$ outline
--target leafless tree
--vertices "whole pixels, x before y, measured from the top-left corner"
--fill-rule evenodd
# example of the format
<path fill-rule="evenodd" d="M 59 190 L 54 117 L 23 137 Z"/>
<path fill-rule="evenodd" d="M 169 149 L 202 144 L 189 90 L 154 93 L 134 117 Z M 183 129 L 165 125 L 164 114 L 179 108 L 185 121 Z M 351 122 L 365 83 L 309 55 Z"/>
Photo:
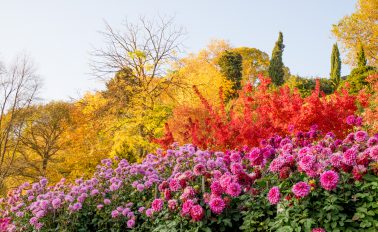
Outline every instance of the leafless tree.
<path fill-rule="evenodd" d="M 17 157 L 17 153 L 20 143 L 20 135 L 25 123 L 26 115 L 23 109 L 28 108 L 36 98 L 36 95 L 40 85 L 39 77 L 35 73 L 34 67 L 30 59 L 26 56 L 23 56 L 16 59 L 16 61 L 12 65 L 7 68 L 3 67 L 0 72 L 0 189 L 4 189 L 4 182 L 7 177 L 15 174 L 14 172 L 13 165 Z"/>
<path fill-rule="evenodd" d="M 123 76 L 128 78 L 127 82 L 132 90 L 132 95 L 143 93 L 143 96 L 153 103 L 154 100 L 171 85 L 180 83 L 173 77 L 176 75 L 167 75 L 173 62 L 177 61 L 183 48 L 182 43 L 185 33 L 183 28 L 175 26 L 173 18 L 166 18 L 162 17 L 152 20 L 148 20 L 141 16 L 136 24 L 126 22 L 123 24 L 124 30 L 120 31 L 116 30 L 106 23 L 105 31 L 101 32 L 106 42 L 106 47 L 93 51 L 93 60 L 91 64 L 93 72 L 97 77 L 107 81 L 115 76 L 115 74 L 124 71 L 128 74 Z"/>

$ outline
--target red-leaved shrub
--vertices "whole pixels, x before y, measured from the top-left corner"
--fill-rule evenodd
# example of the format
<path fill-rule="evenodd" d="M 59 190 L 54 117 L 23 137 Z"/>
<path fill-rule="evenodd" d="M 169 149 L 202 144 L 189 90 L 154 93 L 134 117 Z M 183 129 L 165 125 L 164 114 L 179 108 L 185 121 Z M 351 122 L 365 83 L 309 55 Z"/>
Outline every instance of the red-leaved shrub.
<path fill-rule="evenodd" d="M 202 148 L 219 149 L 239 148 L 244 145 L 255 146 L 264 138 L 277 134 L 295 133 L 315 125 L 322 131 L 332 131 L 338 136 L 345 136 L 352 127 L 345 122 L 346 117 L 355 113 L 357 109 L 356 103 L 359 99 L 361 105 L 366 106 L 366 98 L 348 94 L 347 90 L 343 89 L 327 96 L 321 92 L 317 81 L 316 87 L 310 96 L 302 98 L 297 90 L 292 91 L 286 86 L 275 88 L 270 88 L 270 78 L 259 76 L 260 83 L 257 87 L 247 84 L 239 93 L 239 97 L 228 104 L 226 110 L 224 104 L 215 105 L 209 102 L 204 98 L 195 86 L 193 88 L 203 104 L 202 108 L 182 107 L 175 109 L 173 117 L 169 121 L 170 129 L 167 133 L 171 139 L 162 139 L 159 144 L 168 145 L 163 141 L 176 141 L 180 143 L 192 143 Z"/>

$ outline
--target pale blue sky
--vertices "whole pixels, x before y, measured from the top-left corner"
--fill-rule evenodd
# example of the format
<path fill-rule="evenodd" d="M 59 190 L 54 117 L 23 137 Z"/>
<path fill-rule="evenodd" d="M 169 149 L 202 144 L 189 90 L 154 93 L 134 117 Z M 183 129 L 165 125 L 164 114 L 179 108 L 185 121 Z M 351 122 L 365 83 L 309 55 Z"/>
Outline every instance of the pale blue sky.
<path fill-rule="evenodd" d="M 126 17 L 131 22 L 141 15 L 150 16 L 163 15 L 176 16 L 176 23 L 185 27 L 188 34 L 185 42 L 186 52 L 195 52 L 207 45 L 211 39 L 226 39 L 234 46 L 246 46 L 255 47 L 270 54 L 280 30 L 284 33 L 285 52 L 283 57 L 285 65 L 289 67 L 292 74 L 297 74 L 305 76 L 327 76 L 329 72 L 331 47 L 335 40 L 330 32 L 331 26 L 344 16 L 353 12 L 357 0 L 228 0 L 192 0 L 188 1 L 166 0 L 151 0 L 147 1 L 139 0 L 31 0 L 0 0 L 0 60 L 8 61 L 20 52 L 27 52 L 35 60 L 40 74 L 44 80 L 44 86 L 40 94 L 45 100 L 77 98 L 86 91 L 102 88 L 102 84 L 95 80 L 89 74 L 89 52 L 92 46 L 98 47 L 104 45 L 101 36 L 98 32 L 104 28 L 103 20 L 107 20 L 111 26 L 118 27 Z M 347 74 L 350 68 L 343 64 L 342 74 Z"/>

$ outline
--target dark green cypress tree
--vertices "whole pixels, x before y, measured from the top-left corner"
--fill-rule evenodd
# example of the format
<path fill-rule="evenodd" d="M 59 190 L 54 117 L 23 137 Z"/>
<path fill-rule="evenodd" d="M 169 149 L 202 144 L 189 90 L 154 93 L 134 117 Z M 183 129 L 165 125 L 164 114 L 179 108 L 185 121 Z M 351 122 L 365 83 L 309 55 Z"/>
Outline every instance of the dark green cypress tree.
<path fill-rule="evenodd" d="M 220 70 L 223 75 L 224 76 L 230 81 L 232 82 L 232 93 L 227 94 L 226 97 L 226 101 L 231 100 L 229 99 L 237 97 L 237 91 L 241 89 L 242 71 L 242 58 L 241 54 L 238 53 L 233 51 L 225 51 L 220 57 L 218 61 L 218 65 L 220 66 Z"/>
<path fill-rule="evenodd" d="M 285 47 L 283 43 L 283 36 L 282 32 L 279 32 L 279 36 L 274 48 L 272 52 L 272 56 L 270 62 L 268 72 L 270 77 L 272 81 L 276 86 L 281 86 L 284 82 L 284 65 L 282 60 L 282 56 L 284 48 Z"/>
<path fill-rule="evenodd" d="M 337 43 L 336 42 L 333 46 L 331 58 L 331 67 L 330 78 L 334 86 L 337 88 L 338 84 L 339 86 L 341 75 L 341 62 L 340 55 Z"/>
<path fill-rule="evenodd" d="M 362 44 L 360 44 L 359 49 L 357 56 L 358 62 L 358 67 L 365 67 L 367 65 L 367 61 L 365 55 L 364 49 Z"/>
<path fill-rule="evenodd" d="M 348 82 L 350 86 L 349 88 L 349 92 L 352 93 L 358 93 L 361 89 L 368 88 L 369 88 L 369 84 L 366 80 L 367 77 L 377 71 L 376 68 L 367 65 L 367 62 L 362 44 L 360 44 L 359 50 L 357 53 L 357 67 L 354 68 L 351 72 L 347 79 Z"/>

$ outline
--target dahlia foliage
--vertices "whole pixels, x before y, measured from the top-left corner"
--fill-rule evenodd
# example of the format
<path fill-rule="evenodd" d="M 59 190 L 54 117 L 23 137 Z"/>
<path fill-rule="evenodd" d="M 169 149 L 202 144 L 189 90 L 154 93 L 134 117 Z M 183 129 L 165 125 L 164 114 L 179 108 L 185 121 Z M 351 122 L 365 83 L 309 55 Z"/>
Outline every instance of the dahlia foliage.
<path fill-rule="evenodd" d="M 7 198 L 1 200 L 1 230 L 16 231 L 122 231 L 126 230 L 141 231 L 312 231 L 355 231 L 364 227 L 367 231 L 377 231 L 378 199 L 378 179 L 376 174 L 378 157 L 378 137 L 369 137 L 367 133 L 359 130 L 350 134 L 341 141 L 332 132 L 322 136 L 314 126 L 310 131 L 297 133 L 288 137 L 275 136 L 262 141 L 258 147 L 244 147 L 239 150 L 231 150 L 224 152 L 216 152 L 198 149 L 192 145 L 177 147 L 165 151 L 159 150 L 155 155 L 151 154 L 140 164 L 129 164 L 126 160 L 112 159 L 103 160 L 93 177 L 87 180 L 77 179 L 75 183 L 68 183 L 63 179 L 59 183 L 50 186 L 45 178 L 34 184 L 26 183 L 8 194 Z"/>

